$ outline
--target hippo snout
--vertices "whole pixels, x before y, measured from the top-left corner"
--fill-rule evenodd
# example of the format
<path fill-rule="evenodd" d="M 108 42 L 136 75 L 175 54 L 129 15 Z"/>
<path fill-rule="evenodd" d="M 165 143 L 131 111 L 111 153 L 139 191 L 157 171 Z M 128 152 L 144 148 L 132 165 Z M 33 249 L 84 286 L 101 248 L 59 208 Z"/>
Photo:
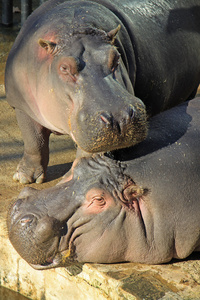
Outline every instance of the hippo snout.
<path fill-rule="evenodd" d="M 103 111 L 100 115 L 100 121 L 104 122 L 103 123 L 103 125 L 107 126 L 113 129 L 116 128 L 120 134 L 124 130 L 124 126 L 126 126 L 130 123 L 128 122 L 132 123 L 134 118 L 135 112 L 134 108 L 131 105 L 127 107 L 127 109 L 122 112 L 121 111 L 121 116 L 117 117 L 114 117 L 112 113 L 104 112 Z"/>
<path fill-rule="evenodd" d="M 65 230 L 65 226 L 64 226 L 55 218 L 45 215 L 41 217 L 33 213 L 24 213 L 22 206 L 23 201 L 20 199 L 15 203 L 10 212 L 10 217 L 8 217 L 8 227 L 9 237 L 12 244 L 15 248 L 18 253 L 30 264 L 37 265 L 47 265 L 51 264 L 51 258 L 56 256 L 57 251 L 60 237 Z"/>
<path fill-rule="evenodd" d="M 34 198 L 39 191 L 42 194 L 44 192 L 26 187 L 21 192 L 17 200 L 10 206 L 7 217 L 7 222 L 9 238 L 16 251 L 31 265 L 35 268 L 48 268 L 57 266 L 66 260 L 66 249 L 60 250 L 59 245 L 63 236 L 65 236 L 68 230 L 67 225 L 64 219 L 59 219 L 55 216 L 52 216 L 44 202 L 42 200 L 42 205 L 38 205 Z M 40 195 L 39 199 L 43 198 Z"/>
<path fill-rule="evenodd" d="M 140 142 L 145 139 L 147 132 L 146 117 L 146 113 L 143 104 L 138 102 L 136 105 L 129 104 L 122 106 L 118 108 L 114 107 L 109 110 L 100 111 L 96 110 L 97 111 L 92 112 L 91 108 L 86 107 L 82 107 L 78 113 L 76 119 L 72 127 L 72 136 L 81 149 L 87 152 L 105 152 L 109 149 L 110 151 L 121 148 L 129 147 Z"/>

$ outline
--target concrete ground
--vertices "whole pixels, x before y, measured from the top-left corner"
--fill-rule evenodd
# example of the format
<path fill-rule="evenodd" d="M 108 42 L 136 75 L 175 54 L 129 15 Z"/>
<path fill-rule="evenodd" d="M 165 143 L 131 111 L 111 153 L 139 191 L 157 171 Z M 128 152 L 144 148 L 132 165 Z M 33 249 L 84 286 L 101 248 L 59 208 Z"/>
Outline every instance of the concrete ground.
<path fill-rule="evenodd" d="M 8 239 L 6 224 L 6 213 L 11 201 L 17 197 L 23 186 L 13 181 L 12 177 L 18 163 L 23 152 L 23 142 L 16 121 L 14 111 L 7 103 L 4 88 L 4 73 L 5 63 L 8 52 L 19 29 L 19 25 L 16 21 L 13 28 L 6 28 L 0 27 L 0 258 L 0 284 L 21 293 L 32 299 L 64 300 L 69 299 L 149 299 L 200 299 L 200 258 L 199 254 L 195 254 L 184 261 L 174 261 L 168 264 L 152 266 L 129 263 L 108 265 L 86 264 L 79 266 L 75 266 L 44 271 L 35 271 L 24 261 L 20 258 L 11 245 Z M 34 184 L 30 185 L 39 189 L 43 189 L 55 185 L 69 168 L 75 157 L 75 146 L 71 139 L 65 136 L 52 136 L 50 143 L 51 155 L 47 175 L 47 182 L 41 185 Z"/>

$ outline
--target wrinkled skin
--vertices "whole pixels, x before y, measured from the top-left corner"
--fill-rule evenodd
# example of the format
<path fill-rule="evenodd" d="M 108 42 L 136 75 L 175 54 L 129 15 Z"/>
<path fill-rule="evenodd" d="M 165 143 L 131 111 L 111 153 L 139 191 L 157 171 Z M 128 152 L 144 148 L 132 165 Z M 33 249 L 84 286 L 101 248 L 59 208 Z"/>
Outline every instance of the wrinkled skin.
<path fill-rule="evenodd" d="M 147 127 L 146 118 L 190 98 L 195 92 L 200 80 L 200 41 L 199 37 L 200 25 L 200 9 L 198 0 L 162 1 L 115 0 L 117 1 L 103 0 L 79 1 L 50 0 L 45 3 L 32 14 L 24 25 L 9 55 L 6 68 L 5 80 L 8 103 L 15 108 L 18 122 L 24 141 L 24 155 L 13 178 L 22 183 L 29 183 L 35 181 L 39 183 L 44 181 L 49 158 L 49 152 L 48 143 L 51 132 L 62 134 L 69 134 L 78 146 L 77 157 L 88 156 L 96 152 L 104 152 L 127 147 L 139 143 L 146 137 Z"/>
<path fill-rule="evenodd" d="M 113 154 L 118 161 L 102 155 L 94 155 L 89 158 L 82 158 L 75 161 L 71 176 L 63 183 L 51 188 L 40 191 L 26 187 L 19 196 L 8 212 L 8 229 L 10 241 L 21 256 L 36 269 L 42 269 L 68 265 L 76 261 L 81 262 L 110 263 L 126 261 L 154 264 L 167 262 L 174 258 L 183 259 L 194 251 L 200 251 L 200 191 L 199 187 L 200 169 L 200 121 L 199 117 L 200 109 L 200 97 L 151 118 L 148 137 L 144 142 L 132 148 L 119 150 Z"/>

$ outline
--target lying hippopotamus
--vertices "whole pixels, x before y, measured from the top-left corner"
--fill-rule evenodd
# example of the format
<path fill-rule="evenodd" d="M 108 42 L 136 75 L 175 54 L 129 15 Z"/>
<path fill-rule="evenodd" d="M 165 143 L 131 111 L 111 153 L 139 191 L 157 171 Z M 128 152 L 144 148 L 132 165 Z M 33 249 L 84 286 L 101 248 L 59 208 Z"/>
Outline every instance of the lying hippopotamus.
<path fill-rule="evenodd" d="M 200 80 L 200 10 L 199 0 L 156 1 L 120 0 L 102 0 L 80 1 L 51 0 L 46 2 L 32 14 L 24 25 L 10 52 L 6 67 L 5 79 L 7 99 L 10 105 L 15 108 L 18 122 L 25 144 L 24 155 L 13 178 L 21 183 L 44 182 L 49 156 L 49 150 L 48 145 L 50 133 L 69 134 L 76 143 L 78 147 L 77 157 L 86 156 L 90 153 L 111 151 L 116 149 L 128 147 L 144 140 L 147 132 L 147 117 L 173 106 L 190 98 L 194 95 Z"/>
<path fill-rule="evenodd" d="M 20 194 L 18 199 L 10 209 L 8 216 L 8 229 L 10 241 L 21 256 L 36 269 L 43 269 L 67 265 L 75 261 L 82 262 L 111 263 L 127 261 L 154 264 L 167 262 L 174 258 L 183 259 L 194 251 L 200 251 L 200 190 L 199 186 L 200 176 L 200 98 L 197 98 L 162 113 L 152 118 L 147 139 L 134 147 L 123 150 L 119 150 L 113 155 L 122 160 L 117 161 L 103 155 L 94 155 L 88 158 L 76 159 L 72 169 L 72 176 L 65 182 L 54 187 L 40 191 L 26 187 Z"/>

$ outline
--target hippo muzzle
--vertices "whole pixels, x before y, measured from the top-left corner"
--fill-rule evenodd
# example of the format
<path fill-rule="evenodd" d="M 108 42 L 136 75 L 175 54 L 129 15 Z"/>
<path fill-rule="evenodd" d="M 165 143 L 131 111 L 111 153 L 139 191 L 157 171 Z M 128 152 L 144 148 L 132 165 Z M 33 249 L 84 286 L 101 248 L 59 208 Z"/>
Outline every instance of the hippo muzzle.
<path fill-rule="evenodd" d="M 68 248 L 62 249 L 62 237 L 66 235 L 67 231 L 67 227 L 66 222 L 62 222 L 53 217 L 50 217 L 44 207 L 42 205 L 42 210 L 38 207 L 34 207 L 31 202 L 29 203 L 30 198 L 28 195 L 37 194 L 37 191 L 31 188 L 25 188 L 20 195 L 24 195 L 11 205 L 8 216 L 9 237 L 16 251 L 35 269 L 46 269 L 66 265 L 72 260 L 72 253 Z"/>
<path fill-rule="evenodd" d="M 75 117 L 71 119 L 71 135 L 74 140 L 81 149 L 89 153 L 102 152 L 111 151 L 117 149 L 131 146 L 140 142 L 146 137 L 147 132 L 145 108 L 143 103 L 138 99 L 127 92 L 119 86 L 120 85 L 115 83 L 108 93 L 108 91 L 103 93 L 103 87 L 98 100 L 89 101 L 90 105 L 85 104 L 79 111 Z M 104 108 L 102 101 L 103 98 L 106 103 L 110 102 L 110 106 L 108 110 L 107 103 Z M 114 95 L 115 92 L 118 96 Z M 99 107 L 101 102 L 101 107 Z"/>

